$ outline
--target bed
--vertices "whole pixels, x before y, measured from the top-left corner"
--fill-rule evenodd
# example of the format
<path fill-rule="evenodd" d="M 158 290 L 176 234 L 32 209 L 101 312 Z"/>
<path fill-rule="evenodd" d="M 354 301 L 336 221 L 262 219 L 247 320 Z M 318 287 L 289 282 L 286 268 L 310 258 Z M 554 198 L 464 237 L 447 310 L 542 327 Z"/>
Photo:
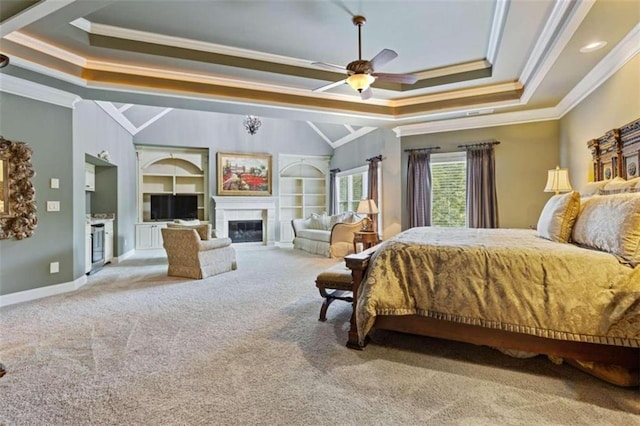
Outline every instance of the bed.
<path fill-rule="evenodd" d="M 600 180 L 588 187 L 597 194 L 582 197 L 576 192 L 554 196 L 545 206 L 536 230 L 423 228 L 415 228 L 404 231 L 374 248 L 345 258 L 346 264 L 352 271 L 354 286 L 353 310 L 347 346 L 363 350 L 372 329 L 383 329 L 447 339 L 494 347 L 511 355 L 523 356 L 546 354 L 555 362 L 565 361 L 587 372 L 617 385 L 637 387 L 640 383 L 640 267 L 636 267 L 640 259 L 640 191 L 640 180 L 637 176 L 640 147 L 640 119 L 587 143 L 593 155 L 594 177 Z"/>

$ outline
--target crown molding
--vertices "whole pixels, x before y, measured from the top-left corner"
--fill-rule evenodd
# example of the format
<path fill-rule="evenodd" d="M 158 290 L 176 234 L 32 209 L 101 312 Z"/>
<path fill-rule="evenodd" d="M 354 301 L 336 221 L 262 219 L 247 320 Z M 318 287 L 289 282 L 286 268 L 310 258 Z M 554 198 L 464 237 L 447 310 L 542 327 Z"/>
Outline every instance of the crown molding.
<path fill-rule="evenodd" d="M 566 46 L 575 32 L 586 16 L 596 0 L 578 0 L 574 2 L 564 1 L 557 1 L 550 17 L 520 77 L 520 81 L 524 84 L 525 89 L 521 97 L 521 101 L 526 104 L 531 98 Z"/>
<path fill-rule="evenodd" d="M 4 37 L 6 39 L 17 44 L 64 61 L 83 68 L 87 66 L 88 61 L 83 57 L 75 54 L 67 50 L 58 47 L 42 40 L 37 39 L 19 31 L 16 31 Z"/>
<path fill-rule="evenodd" d="M 558 117 L 560 118 L 570 111 L 590 94 L 606 81 L 629 61 L 640 53 L 640 23 L 639 23 L 587 74 L 558 104 L 557 107 L 560 112 Z"/>
<path fill-rule="evenodd" d="M 420 96 L 416 96 L 404 99 L 388 101 L 390 107 L 400 107 L 433 102 L 479 96 L 504 92 L 521 90 L 523 88 L 519 81 L 500 83 L 489 85 L 436 93 Z"/>
<path fill-rule="evenodd" d="M 501 40 L 506 22 L 507 13 L 509 8 L 510 0 L 497 0 L 488 44 L 486 56 L 488 63 L 495 64 L 498 51 L 498 47 Z"/>
<path fill-rule="evenodd" d="M 113 26 L 104 24 L 94 23 L 83 18 L 80 18 L 69 23 L 90 34 L 98 35 L 155 44 L 232 56 L 251 59 L 278 63 L 315 69 L 316 67 L 311 65 L 313 61 L 309 60 L 304 60 L 286 56 L 266 53 L 248 49 L 237 48 L 218 44 L 142 31 Z"/>
<path fill-rule="evenodd" d="M 39 2 L 19 13 L 3 21 L 0 27 L 0 38 L 3 38 L 15 31 L 16 31 L 62 8 L 76 1 L 77 0 L 44 0 Z"/>
<path fill-rule="evenodd" d="M 542 109 L 497 114 L 489 116 L 462 118 L 428 122 L 395 127 L 393 130 L 398 137 L 447 131 L 525 123 L 535 121 L 559 120 L 576 106 L 634 57 L 640 53 L 640 22 L 554 107 Z"/>
<path fill-rule="evenodd" d="M 0 91 L 32 99 L 39 101 L 69 108 L 74 108 L 75 103 L 82 100 L 78 95 L 26 80 L 5 74 L 0 74 Z"/>
<path fill-rule="evenodd" d="M 485 115 L 421 123 L 403 126 L 399 126 L 393 129 L 397 137 L 402 137 L 415 135 L 437 133 L 449 131 L 453 131 L 518 124 L 533 122 L 554 120 L 558 118 L 557 108 L 545 108 L 542 109 L 512 112 L 490 115 Z"/>

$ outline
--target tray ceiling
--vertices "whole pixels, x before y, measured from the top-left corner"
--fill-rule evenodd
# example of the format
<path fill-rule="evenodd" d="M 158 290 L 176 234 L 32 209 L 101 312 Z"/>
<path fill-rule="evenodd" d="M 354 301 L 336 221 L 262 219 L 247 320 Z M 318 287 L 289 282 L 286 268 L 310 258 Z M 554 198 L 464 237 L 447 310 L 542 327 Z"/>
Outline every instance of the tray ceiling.
<path fill-rule="evenodd" d="M 619 43 L 638 31 L 640 7 L 636 1 L 510 1 L 506 0 L 398 1 L 193 1 L 107 0 L 3 1 L 0 10 L 2 20 L 0 52 L 10 56 L 12 63 L 1 73 L 34 80 L 34 74 L 48 77 L 47 83 L 67 91 L 71 87 L 82 87 L 84 98 L 115 102 L 114 111 L 133 103 L 172 107 L 186 107 L 233 113 L 252 113 L 310 121 L 333 142 L 361 130 L 352 126 L 418 126 L 422 123 L 464 118 L 479 115 L 556 108 Z M 419 80 L 415 85 L 373 82 L 374 98 L 364 101 L 345 83 L 323 93 L 312 90 L 347 76 L 314 66 L 315 60 L 342 66 L 358 58 L 357 29 L 351 21 L 353 15 L 364 15 L 368 21 L 362 28 L 363 58 L 370 59 L 383 48 L 395 50 L 400 55 L 377 72 L 417 74 Z M 138 128 L 160 112 L 128 107 L 132 124 Z M 606 48 L 587 54 L 579 53 L 579 48 L 594 40 L 607 40 Z M 340 124 L 339 130 L 326 128 L 326 123 Z M 149 102 L 149 95 L 156 97 L 157 103 Z"/>

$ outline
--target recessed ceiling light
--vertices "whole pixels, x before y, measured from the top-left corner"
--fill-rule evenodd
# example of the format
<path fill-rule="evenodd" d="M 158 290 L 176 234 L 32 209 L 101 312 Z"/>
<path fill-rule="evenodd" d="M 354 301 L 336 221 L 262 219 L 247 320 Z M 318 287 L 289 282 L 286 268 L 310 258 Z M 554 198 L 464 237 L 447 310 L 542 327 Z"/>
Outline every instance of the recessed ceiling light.
<path fill-rule="evenodd" d="M 596 41 L 598 42 L 593 42 L 586 45 L 578 50 L 582 53 L 587 53 L 595 51 L 600 49 L 607 45 L 607 41 Z"/>

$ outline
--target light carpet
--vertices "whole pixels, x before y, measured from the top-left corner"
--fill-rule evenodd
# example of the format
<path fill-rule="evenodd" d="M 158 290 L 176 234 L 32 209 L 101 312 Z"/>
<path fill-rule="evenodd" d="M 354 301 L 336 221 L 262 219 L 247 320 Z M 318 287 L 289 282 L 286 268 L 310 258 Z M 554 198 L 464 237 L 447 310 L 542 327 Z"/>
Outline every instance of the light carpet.
<path fill-rule="evenodd" d="M 637 390 L 612 386 L 566 365 L 555 365 L 543 357 L 524 360 L 511 358 L 489 348 L 389 332 L 374 332 L 372 343 L 362 352 L 344 348 L 351 306 L 338 300 L 329 309 L 327 323 L 317 321 L 321 300 L 314 283 L 315 275 L 337 262 L 298 251 L 269 247 L 238 248 L 238 270 L 199 281 L 167 277 L 164 252 L 148 252 L 104 269 L 88 279 L 90 284 L 75 292 L 0 309 L 1 359 L 9 371 L 0 381 L 0 422 L 11 425 L 122 425 L 283 424 L 308 425 L 339 424 L 456 424 L 479 425 L 606 424 L 617 425 L 640 424 L 640 395 Z"/>

